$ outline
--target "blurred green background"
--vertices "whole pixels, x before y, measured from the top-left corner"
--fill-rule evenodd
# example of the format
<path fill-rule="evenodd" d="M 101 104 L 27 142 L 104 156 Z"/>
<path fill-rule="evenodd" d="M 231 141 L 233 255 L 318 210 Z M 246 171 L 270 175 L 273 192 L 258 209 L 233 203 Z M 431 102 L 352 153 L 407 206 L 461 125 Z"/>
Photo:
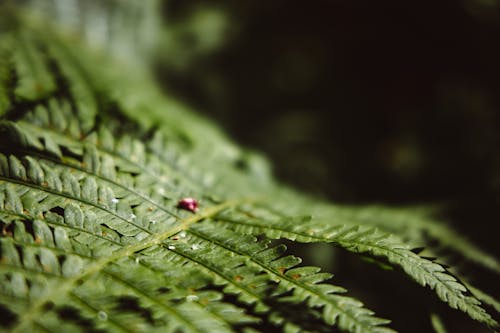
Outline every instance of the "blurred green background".
<path fill-rule="evenodd" d="M 497 250 L 496 241 L 479 229 L 497 226 L 500 180 L 500 115 L 498 111 L 500 100 L 500 3 L 492 0 L 430 1 L 417 2 L 332 0 L 296 1 L 171 1 L 161 3 L 165 24 L 156 56 L 155 73 L 169 94 L 175 94 L 218 121 L 242 144 L 265 152 L 273 160 L 275 174 L 282 180 L 307 191 L 339 202 L 352 203 L 424 204 L 439 203 L 465 228 L 485 246 Z"/>

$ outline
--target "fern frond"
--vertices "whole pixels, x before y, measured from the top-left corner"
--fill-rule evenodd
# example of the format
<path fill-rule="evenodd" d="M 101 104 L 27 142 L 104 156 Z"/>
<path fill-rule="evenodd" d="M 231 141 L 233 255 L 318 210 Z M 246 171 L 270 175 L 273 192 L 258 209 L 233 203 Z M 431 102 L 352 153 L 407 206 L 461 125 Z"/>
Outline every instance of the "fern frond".
<path fill-rule="evenodd" d="M 64 196 L 72 201 L 69 206 L 64 207 L 65 216 L 83 216 L 78 206 L 84 204 L 87 211 L 94 212 L 94 216 L 104 212 L 108 214 L 106 225 L 119 235 L 134 237 L 140 240 L 143 247 L 148 244 L 142 235 L 148 232 L 147 228 L 152 226 L 151 221 L 162 221 L 162 225 L 168 225 L 169 218 L 176 215 L 169 212 L 167 208 L 122 185 L 116 192 L 121 191 L 119 199 L 115 199 L 114 188 L 97 185 L 97 181 L 105 181 L 117 187 L 114 177 L 110 179 L 110 175 L 100 174 L 100 160 L 95 157 L 96 150 L 92 150 L 92 156 L 83 159 L 87 161 L 88 170 L 79 169 L 63 162 L 56 163 L 49 160 L 43 160 L 36 161 L 26 156 L 26 168 L 17 157 L 2 155 L 2 164 L 5 175 L 13 177 L 19 182 L 28 187 L 37 185 L 47 187 L 40 190 Z M 361 303 L 343 296 L 331 297 L 323 294 L 319 286 L 313 295 L 315 300 L 310 302 L 309 306 L 314 307 L 330 305 L 324 309 L 327 323 L 332 324 L 338 320 L 340 327 L 355 331 L 357 330 L 379 332 L 391 330 L 375 327 L 386 322 L 372 317 L 372 312 L 361 308 Z M 209 273 L 215 273 L 226 280 L 232 282 L 232 288 L 237 290 L 244 296 L 243 300 L 262 303 L 265 293 L 256 294 L 248 286 L 243 288 L 241 283 L 235 286 L 234 282 L 235 276 L 227 278 L 226 268 L 208 265 L 213 255 L 201 259 L 182 252 L 182 256 L 189 258 L 197 264 L 209 269 Z M 112 200 L 128 203 L 145 201 L 149 204 L 153 204 L 162 210 L 163 215 L 155 215 L 149 218 L 147 223 L 143 218 L 141 226 L 129 220 L 129 216 L 143 216 L 149 209 L 142 209 L 140 203 L 133 211 L 125 206 L 120 207 Z M 10 133 L 18 141 L 28 142 L 19 137 L 23 136 L 19 128 L 11 124 L 4 124 L 10 126 Z M 253 284 L 259 282 L 248 276 L 249 272 L 247 268 L 239 273 L 245 277 L 245 283 Z M 184 249 L 176 244 L 171 251 L 177 252 Z M 66 173 L 62 167 L 74 169 L 72 173 Z M 37 142 L 32 148 L 40 146 L 42 142 Z M 248 258 L 252 253 L 245 253 L 244 259 Z M 163 257 L 156 251 L 154 257 Z M 51 170 L 50 174 L 44 174 L 44 170 Z M 204 239 L 213 243 L 214 239 Z M 61 176 L 56 175 L 60 168 Z M 76 174 L 85 172 L 85 176 Z M 328 293 L 336 289 L 323 291 Z M 36 193 L 33 188 L 29 193 Z M 73 224 L 70 217 L 68 224 Z M 257 249 L 262 252 L 265 247 Z M 295 302 L 304 301 L 304 299 L 299 299 Z M 116 222 L 114 218 L 122 218 Z M 268 271 L 276 273 L 276 269 Z M 281 287 L 286 283 L 282 280 Z M 39 203 L 38 208 L 44 208 Z M 256 277 L 263 280 L 261 275 Z M 93 172 L 99 174 L 98 178 Z M 349 305 L 355 310 L 350 310 Z M 114 260 L 112 256 L 107 258 Z M 105 194 L 104 198 L 99 195 Z M 78 217 L 77 221 L 83 219 Z M 306 293 L 306 297 L 311 296 Z M 344 305 L 347 309 L 343 310 Z"/>
<path fill-rule="evenodd" d="M 257 155 L 242 151 L 211 124 L 175 100 L 161 95 L 148 76 L 141 72 L 125 73 L 111 62 L 98 65 L 95 59 L 77 40 L 64 40 L 49 31 L 42 36 L 23 18 L 12 18 L 14 24 L 0 42 L 0 52 L 7 55 L 0 63 L 0 272 L 0 307 L 12 315 L 0 325 L 15 332 L 31 331 L 220 332 L 274 330 L 289 332 L 323 332 L 335 329 L 345 332 L 394 332 L 387 325 L 389 321 L 377 317 L 358 300 L 345 294 L 346 289 L 330 283 L 332 275 L 316 267 L 300 266 L 301 258 L 286 254 L 284 245 L 270 246 L 270 239 L 331 243 L 355 253 L 384 259 L 424 286 L 429 286 L 446 303 L 467 313 L 470 317 L 493 327 L 497 324 L 481 307 L 478 298 L 495 305 L 488 297 L 460 283 L 439 264 L 414 254 L 399 229 L 394 236 L 371 225 L 383 226 L 384 222 L 363 222 L 361 217 L 342 216 L 340 207 L 316 201 L 278 185 L 273 181 L 266 161 Z M 195 213 L 177 208 L 178 201 L 188 196 L 199 200 L 201 210 Z"/>
<path fill-rule="evenodd" d="M 426 244 L 425 237 L 438 242 L 440 246 L 458 253 L 471 262 L 486 268 L 500 275 L 500 261 L 496 258 L 478 247 L 461 234 L 442 222 L 432 218 L 431 214 L 424 211 L 419 212 L 414 209 L 391 208 L 373 205 L 375 206 L 353 207 L 341 206 L 330 209 L 329 214 L 340 220 L 355 224 L 372 225 L 391 233 L 395 233 L 411 241 L 416 244 Z"/>
<path fill-rule="evenodd" d="M 274 291 L 274 295 L 285 294 L 293 290 L 293 294 L 284 298 L 282 302 L 296 303 L 307 302 L 308 307 L 323 307 L 323 318 L 329 325 L 337 324 L 339 328 L 346 331 L 375 332 L 393 332 L 392 330 L 377 326 L 388 323 L 388 321 L 374 317 L 372 312 L 362 307 L 362 303 L 350 297 L 342 296 L 337 294 L 345 292 L 344 288 L 322 283 L 333 275 L 326 273 L 319 273 L 320 269 L 315 267 L 297 267 L 301 260 L 293 256 L 283 256 L 286 249 L 285 245 L 268 248 L 266 242 L 255 242 L 255 238 L 242 236 L 221 228 L 218 222 L 214 221 L 212 226 L 208 223 L 196 228 L 192 228 L 190 232 L 197 236 L 213 242 L 231 252 L 247 257 L 251 265 L 267 273 L 271 279 L 277 283 L 278 288 Z"/>
<path fill-rule="evenodd" d="M 230 331 L 231 314 L 242 312 L 227 304 L 220 304 L 209 307 L 191 305 L 189 290 L 192 286 L 182 289 L 176 288 L 177 280 L 166 279 L 164 273 L 141 267 L 131 256 L 135 253 L 157 246 L 169 237 L 190 225 L 230 205 L 229 203 L 210 208 L 200 214 L 191 216 L 162 233 L 152 233 L 147 237 L 136 234 L 134 239 L 107 226 L 98 228 L 97 214 L 83 212 L 76 204 L 70 203 L 64 209 L 64 218 L 48 210 L 41 213 L 40 209 L 47 209 L 47 195 L 34 190 L 17 192 L 11 184 L 0 182 L 2 200 L 0 207 L 2 221 L 9 222 L 12 229 L 12 237 L 2 238 L 2 271 L 6 282 L 3 287 L 7 296 L 17 297 L 31 304 L 21 312 L 19 331 L 35 329 L 37 324 L 49 328 L 51 323 L 40 318 L 46 304 L 58 305 L 61 299 L 68 303 L 67 297 L 76 292 L 78 298 L 87 304 L 97 304 L 94 308 L 104 311 L 108 317 L 113 313 L 113 306 L 117 301 L 113 295 L 126 295 L 130 293 L 141 296 L 141 300 L 146 299 L 146 304 L 142 306 L 164 317 L 166 312 L 176 317 L 175 325 L 188 326 L 192 332 L 209 331 Z M 158 296 L 158 289 L 162 287 L 179 289 L 169 295 L 174 299 L 185 298 L 189 304 L 178 308 L 172 304 L 168 305 L 162 295 Z M 195 298 L 201 302 L 216 301 L 222 297 L 213 293 L 202 292 Z M 106 299 L 99 299 L 94 292 L 102 293 L 111 278 L 115 283 L 109 286 L 114 292 L 106 289 Z M 239 321 L 250 321 L 250 317 L 241 314 Z M 32 233 L 26 232 L 26 225 L 31 221 Z M 207 308 L 215 311 L 213 318 L 207 315 Z M 193 313 L 199 317 L 195 324 L 191 323 Z M 162 252 L 169 252 L 169 247 L 161 246 Z M 168 269 L 180 269 L 171 265 Z M 32 204 L 25 207 L 24 202 Z M 27 293 L 27 284 L 31 286 Z M 194 271 L 185 272 L 193 275 Z M 190 281 L 197 280 L 190 276 Z M 164 265 L 171 261 L 165 260 Z"/>
<path fill-rule="evenodd" d="M 496 321 L 480 306 L 480 302 L 476 298 L 467 295 L 467 288 L 445 270 L 445 268 L 433 261 L 423 258 L 412 252 L 410 247 L 393 235 L 387 234 L 372 227 L 361 226 L 329 225 L 319 225 L 308 219 L 300 221 L 288 218 L 283 218 L 271 220 L 261 220 L 249 217 L 248 212 L 235 217 L 233 212 L 217 216 L 217 219 L 232 227 L 238 232 L 254 234 L 262 234 L 275 239 L 284 238 L 301 242 L 324 242 L 333 243 L 351 252 L 358 253 L 366 253 L 373 256 L 383 258 L 391 264 L 400 268 L 422 286 L 428 286 L 435 291 L 439 298 L 447 303 L 453 308 L 459 309 L 466 313 L 472 318 L 491 326 L 497 325 Z"/>

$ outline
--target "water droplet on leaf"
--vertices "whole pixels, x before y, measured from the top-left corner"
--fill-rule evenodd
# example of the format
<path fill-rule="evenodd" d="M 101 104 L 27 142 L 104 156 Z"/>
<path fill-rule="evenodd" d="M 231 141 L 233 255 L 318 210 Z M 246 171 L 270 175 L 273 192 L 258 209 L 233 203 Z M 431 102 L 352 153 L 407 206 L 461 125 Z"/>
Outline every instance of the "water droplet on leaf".
<path fill-rule="evenodd" d="M 101 310 L 101 311 L 98 312 L 98 316 L 99 320 L 106 321 L 108 318 L 108 316 L 106 312 Z"/>

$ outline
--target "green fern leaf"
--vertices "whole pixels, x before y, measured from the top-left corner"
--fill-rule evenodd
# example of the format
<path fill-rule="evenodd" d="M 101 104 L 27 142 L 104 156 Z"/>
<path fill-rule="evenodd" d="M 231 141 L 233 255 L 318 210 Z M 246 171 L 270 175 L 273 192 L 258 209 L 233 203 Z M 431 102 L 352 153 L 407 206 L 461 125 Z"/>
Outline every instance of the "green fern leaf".
<path fill-rule="evenodd" d="M 390 321 L 376 317 L 360 300 L 347 296 L 345 288 L 330 283 L 332 276 L 316 267 L 300 266 L 301 259 L 285 253 L 285 245 L 270 245 L 270 239 L 331 243 L 352 252 L 384 260 L 421 284 L 434 290 L 439 298 L 473 318 L 492 327 L 498 325 L 480 305 L 479 298 L 496 305 L 493 299 L 471 289 L 477 297 L 468 294 L 468 289 L 440 265 L 411 252 L 412 247 L 397 236 L 376 229 L 369 223 L 336 214 L 340 208 L 296 194 L 272 181 L 266 160 L 234 145 L 215 127 L 176 101 L 162 96 L 150 78 L 142 72 L 125 73 L 109 60 L 97 58 L 78 42 L 65 40 L 51 32 L 37 33 L 38 25 L 25 18 L 14 18 L 8 32 L 0 41 L 0 50 L 8 50 L 6 61 L 0 60 L 0 178 L 0 308 L 8 314 L 1 327 L 16 332 L 36 331 L 63 332 L 109 331 L 144 332 L 252 332 L 269 329 L 288 332 L 322 332 L 334 329 L 347 332 L 394 332 L 386 326 Z M 201 208 L 197 213 L 178 208 L 178 201 L 187 197 L 197 198 Z"/>
<path fill-rule="evenodd" d="M 343 221 L 351 221 L 357 224 L 367 224 L 379 227 L 389 232 L 398 234 L 410 240 L 416 244 L 425 244 L 425 237 L 430 238 L 439 242 L 439 245 L 458 253 L 463 256 L 469 261 L 500 274 L 500 261 L 471 242 L 465 237 L 442 222 L 432 218 L 431 212 L 427 212 L 428 209 L 400 208 L 390 208 L 379 206 L 367 206 L 363 207 L 337 207 L 330 213 Z"/>
<path fill-rule="evenodd" d="M 291 240 L 302 242 L 327 242 L 334 243 L 347 250 L 356 253 L 365 253 L 377 257 L 384 258 L 389 263 L 402 269 L 417 282 L 423 286 L 428 286 L 436 292 L 440 299 L 446 302 L 453 308 L 459 309 L 465 312 L 472 318 L 494 327 L 496 323 L 486 311 L 480 307 L 480 303 L 475 297 L 467 296 L 467 288 L 459 282 L 440 265 L 430 260 L 420 257 L 411 250 L 410 246 L 405 244 L 395 236 L 384 233 L 372 227 L 368 227 L 337 225 L 322 225 L 308 219 L 303 220 L 298 224 L 296 220 L 280 216 L 278 219 L 267 219 L 249 218 L 249 212 L 245 210 L 238 216 L 235 212 L 216 216 L 219 220 L 232 227 L 238 232 L 254 234 L 265 234 L 271 238 L 287 238 Z"/>

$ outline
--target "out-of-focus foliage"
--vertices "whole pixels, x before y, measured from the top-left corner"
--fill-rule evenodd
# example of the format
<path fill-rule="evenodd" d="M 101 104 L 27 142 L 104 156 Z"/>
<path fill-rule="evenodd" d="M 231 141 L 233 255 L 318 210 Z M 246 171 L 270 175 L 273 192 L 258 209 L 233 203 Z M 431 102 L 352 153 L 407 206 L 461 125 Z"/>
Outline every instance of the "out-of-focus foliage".
<path fill-rule="evenodd" d="M 131 0 L 88 0 L 84 1 L 72 0 L 63 1 L 59 0 L 4 0 L 12 5 L 21 6 L 29 9 L 32 15 L 50 17 L 53 22 L 57 22 L 58 29 L 64 30 L 75 33 L 75 37 L 83 38 L 91 48 L 102 50 L 112 55 L 119 60 L 125 61 L 129 65 L 143 66 L 149 64 L 153 53 L 156 48 L 161 18 L 158 11 L 160 7 L 160 0 L 137 1 Z"/>
<path fill-rule="evenodd" d="M 225 45 L 193 60 L 187 73 L 165 65 L 163 78 L 171 90 L 175 90 L 220 119 L 242 141 L 264 148 L 277 162 L 277 171 L 286 180 L 339 200 L 360 201 L 422 202 L 469 196 L 471 192 L 487 192 L 498 188 L 498 157 L 496 152 L 499 142 L 497 84 L 500 68 L 496 60 L 500 55 L 496 45 L 500 24 L 497 2 L 472 0 L 441 3 L 426 1 L 411 4 L 389 1 L 354 3 L 350 1 L 314 1 L 306 6 L 300 1 L 237 1 L 188 2 L 174 1 L 165 2 L 166 19 L 186 22 L 203 7 L 222 12 L 231 23 L 229 31 L 221 31 Z M 185 48 L 196 53 L 195 48 L 186 43 Z M 287 158 L 299 154 L 307 158 Z"/>

